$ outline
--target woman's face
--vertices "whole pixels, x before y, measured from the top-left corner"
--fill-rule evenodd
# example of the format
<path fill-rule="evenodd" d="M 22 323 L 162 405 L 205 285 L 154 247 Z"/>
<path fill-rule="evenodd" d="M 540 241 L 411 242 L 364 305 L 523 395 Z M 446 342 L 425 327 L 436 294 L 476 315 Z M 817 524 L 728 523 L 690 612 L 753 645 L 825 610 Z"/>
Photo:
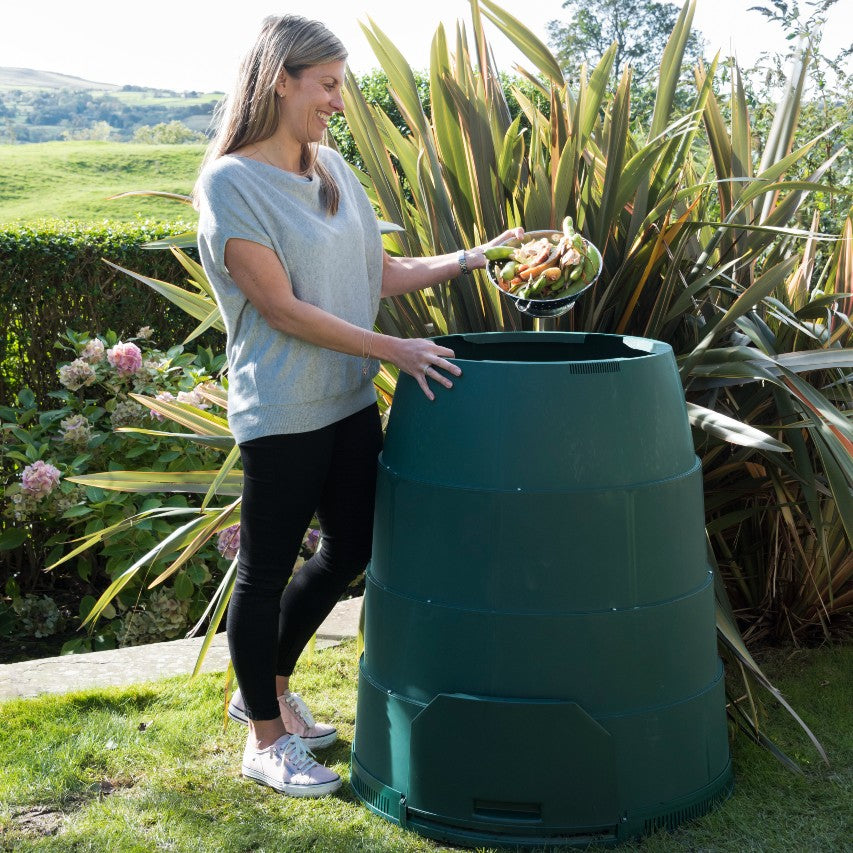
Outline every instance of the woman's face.
<path fill-rule="evenodd" d="M 345 61 L 335 61 L 310 67 L 304 70 L 300 77 L 293 77 L 284 72 L 276 87 L 277 94 L 282 95 L 279 104 L 281 123 L 288 134 L 300 143 L 320 142 L 333 114 L 344 110 L 341 94 L 345 70 Z"/>

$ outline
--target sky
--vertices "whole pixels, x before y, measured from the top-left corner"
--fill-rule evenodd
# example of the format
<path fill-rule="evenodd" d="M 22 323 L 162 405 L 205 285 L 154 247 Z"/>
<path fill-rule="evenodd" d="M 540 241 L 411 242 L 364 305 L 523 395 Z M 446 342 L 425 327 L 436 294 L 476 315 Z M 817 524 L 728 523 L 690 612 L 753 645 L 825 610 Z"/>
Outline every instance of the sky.
<path fill-rule="evenodd" d="M 443 23 L 452 45 L 457 21 L 464 20 L 470 32 L 470 3 L 464 0 L 289 0 L 280 6 L 265 0 L 240 0 L 226 5 L 208 0 L 179 0 L 166 4 L 123 3 L 118 0 L 0 0 L 0 66 L 29 68 L 66 74 L 101 83 L 127 84 L 184 91 L 229 91 L 241 57 L 250 48 L 263 18 L 269 14 L 294 13 L 321 20 L 343 41 L 349 52 L 349 65 L 357 75 L 379 66 L 359 25 L 371 18 L 391 38 L 415 69 L 428 69 L 430 44 L 438 26 Z M 787 46 L 780 28 L 747 8 L 758 0 L 699 0 L 693 26 L 706 38 L 706 55 L 722 49 L 724 56 L 734 52 L 742 67 L 749 67 L 762 51 L 786 53 Z M 546 23 L 553 19 L 567 20 L 560 0 L 499 0 L 504 9 L 520 19 L 547 44 Z M 831 56 L 847 43 L 853 30 L 853 4 L 842 0 L 833 9 L 824 37 L 824 51 Z M 501 70 L 511 72 L 521 57 L 512 45 L 487 21 L 487 32 Z"/>

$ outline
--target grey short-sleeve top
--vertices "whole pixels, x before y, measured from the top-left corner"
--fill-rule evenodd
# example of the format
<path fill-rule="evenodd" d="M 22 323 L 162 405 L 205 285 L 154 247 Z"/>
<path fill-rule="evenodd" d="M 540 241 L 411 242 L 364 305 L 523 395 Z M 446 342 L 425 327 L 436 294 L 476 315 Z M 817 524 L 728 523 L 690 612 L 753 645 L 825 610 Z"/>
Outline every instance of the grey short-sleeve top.
<path fill-rule="evenodd" d="M 288 275 L 296 297 L 366 330 L 372 329 L 378 311 L 382 271 L 382 245 L 376 215 L 359 181 L 339 153 L 320 145 L 319 156 L 340 187 L 340 206 L 335 216 L 329 216 L 321 204 L 319 180 L 305 178 L 248 158 L 228 154 L 211 162 L 202 173 L 198 188 L 199 216 L 198 239 L 201 262 L 213 288 L 227 330 L 229 424 L 238 443 L 266 435 L 316 430 L 358 411 L 376 400 L 373 382 L 379 364 L 372 360 L 365 375 L 362 358 L 331 351 L 271 328 L 234 282 L 223 262 L 227 240 L 241 237 L 273 249 Z"/>

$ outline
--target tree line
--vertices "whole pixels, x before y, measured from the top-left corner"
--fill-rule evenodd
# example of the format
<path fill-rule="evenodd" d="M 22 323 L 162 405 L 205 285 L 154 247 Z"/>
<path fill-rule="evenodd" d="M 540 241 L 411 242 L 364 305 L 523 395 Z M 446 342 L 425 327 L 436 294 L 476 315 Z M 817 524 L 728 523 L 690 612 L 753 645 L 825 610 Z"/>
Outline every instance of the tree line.
<path fill-rule="evenodd" d="M 117 141 L 130 141 L 140 128 L 179 122 L 185 125 L 188 119 L 197 119 L 193 124 L 205 123 L 212 117 L 215 101 L 200 98 L 194 93 L 185 93 L 187 104 L 176 104 L 170 99 L 161 104 L 154 102 L 133 103 L 102 91 L 72 89 L 11 89 L 0 93 L 0 142 L 40 142 L 72 138 L 93 138 L 86 130 L 95 130 L 94 138 L 103 138 L 105 128 L 109 129 L 108 137 Z M 184 141 L 199 141 L 200 134 L 196 132 L 195 138 Z"/>

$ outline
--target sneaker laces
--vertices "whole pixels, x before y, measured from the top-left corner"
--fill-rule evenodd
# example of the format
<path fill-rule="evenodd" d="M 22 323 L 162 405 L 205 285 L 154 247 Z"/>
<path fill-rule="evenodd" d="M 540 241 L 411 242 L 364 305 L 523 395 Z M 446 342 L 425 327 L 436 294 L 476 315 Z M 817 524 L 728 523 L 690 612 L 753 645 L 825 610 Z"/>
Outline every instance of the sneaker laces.
<path fill-rule="evenodd" d="M 287 704 L 309 729 L 315 725 L 315 721 L 310 711 L 305 703 L 299 695 L 291 692 L 282 697 Z"/>
<path fill-rule="evenodd" d="M 318 764 L 312 752 L 298 735 L 290 735 L 283 746 L 274 745 L 271 749 L 274 753 L 278 761 L 288 761 L 299 773 L 306 773 Z"/>

